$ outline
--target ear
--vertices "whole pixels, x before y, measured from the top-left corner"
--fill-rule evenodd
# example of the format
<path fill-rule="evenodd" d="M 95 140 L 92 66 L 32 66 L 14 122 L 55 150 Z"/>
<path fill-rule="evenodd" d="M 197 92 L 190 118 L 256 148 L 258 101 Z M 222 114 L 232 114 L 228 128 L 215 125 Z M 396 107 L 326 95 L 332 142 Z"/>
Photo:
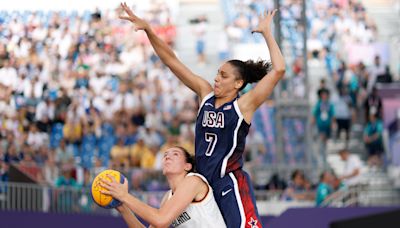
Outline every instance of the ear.
<path fill-rule="evenodd" d="M 236 80 L 235 81 L 235 89 L 239 89 L 243 86 L 244 82 L 244 80 L 240 79 Z"/>
<path fill-rule="evenodd" d="M 188 172 L 192 169 L 192 164 L 188 163 L 186 163 L 184 169 L 187 173 Z"/>

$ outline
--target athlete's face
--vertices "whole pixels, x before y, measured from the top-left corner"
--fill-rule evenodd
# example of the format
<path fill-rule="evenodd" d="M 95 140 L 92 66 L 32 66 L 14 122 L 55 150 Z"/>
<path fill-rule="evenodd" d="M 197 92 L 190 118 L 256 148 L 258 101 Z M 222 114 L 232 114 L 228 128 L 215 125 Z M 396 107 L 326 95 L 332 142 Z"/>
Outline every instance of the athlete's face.
<path fill-rule="evenodd" d="M 184 153 L 180 148 L 173 147 L 169 149 L 164 153 L 163 162 L 163 173 L 164 175 L 171 174 L 177 174 L 184 173 L 188 172 L 191 168 L 191 164 L 186 162 L 186 157 Z"/>
<path fill-rule="evenodd" d="M 218 70 L 217 74 L 214 80 L 214 93 L 216 97 L 222 97 L 228 95 L 232 92 L 236 94 L 243 84 L 243 80 L 239 79 L 237 70 L 236 70 L 234 66 L 228 63 L 224 63 Z"/>

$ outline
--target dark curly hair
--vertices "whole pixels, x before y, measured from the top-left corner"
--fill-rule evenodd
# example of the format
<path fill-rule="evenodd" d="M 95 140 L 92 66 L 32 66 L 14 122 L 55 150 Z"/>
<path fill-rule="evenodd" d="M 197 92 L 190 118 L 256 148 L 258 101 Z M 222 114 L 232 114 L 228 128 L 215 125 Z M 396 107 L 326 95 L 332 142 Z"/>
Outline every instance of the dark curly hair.
<path fill-rule="evenodd" d="M 233 60 L 229 60 L 228 63 L 232 65 L 237 70 L 239 78 L 236 78 L 244 81 L 244 82 L 242 86 L 239 90 L 239 91 L 246 87 L 247 83 L 252 83 L 260 81 L 264 76 L 272 70 L 272 63 L 268 61 L 262 60 L 253 61 L 253 60 L 242 61 L 240 60 L 235 59 Z"/>
<path fill-rule="evenodd" d="M 196 170 L 195 164 L 195 160 L 193 156 L 184 148 L 180 146 L 174 146 L 174 148 L 177 148 L 183 152 L 185 156 L 185 160 L 186 162 L 191 164 L 192 166 L 192 168 L 187 172 L 195 172 Z"/>

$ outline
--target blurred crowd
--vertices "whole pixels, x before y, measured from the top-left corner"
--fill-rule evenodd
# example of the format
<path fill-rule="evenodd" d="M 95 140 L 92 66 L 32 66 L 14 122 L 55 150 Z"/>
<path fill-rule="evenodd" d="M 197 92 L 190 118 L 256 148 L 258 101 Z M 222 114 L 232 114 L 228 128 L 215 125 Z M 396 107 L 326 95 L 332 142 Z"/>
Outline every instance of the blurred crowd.
<path fill-rule="evenodd" d="M 340 158 L 344 164 L 344 171 L 339 175 L 331 170 L 323 170 L 316 179 L 310 176 L 314 174 L 301 169 L 293 169 L 287 178 L 283 173 L 273 173 L 269 178 L 268 182 L 264 185 L 255 185 L 255 188 L 259 190 L 268 190 L 267 199 L 272 199 L 296 203 L 297 202 L 315 202 L 315 206 L 327 206 L 334 199 L 341 196 L 346 191 L 350 189 L 359 187 L 366 183 L 366 182 L 362 175 L 362 166 L 361 162 L 357 157 L 352 155 L 348 149 L 343 149 L 339 151 Z"/>
<path fill-rule="evenodd" d="M 114 10 L 74 12 L 56 11 L 15 12 L 5 11 L 0 12 L 0 158 L 2 170 L 7 170 L 12 163 L 27 167 L 43 167 L 43 171 L 35 172 L 35 178 L 51 185 L 58 183 L 56 178 L 62 178 L 64 171 L 73 172 L 76 179 L 76 167 L 100 171 L 108 167 L 120 170 L 127 170 L 133 168 L 160 169 L 160 151 L 173 144 L 179 143 L 193 153 L 194 125 L 197 108 L 196 97 L 165 68 L 153 51 L 144 33 L 134 32 L 131 24 L 117 18 L 122 13 L 120 8 Z M 173 47 L 176 34 L 176 29 L 171 14 L 171 10 L 165 1 L 151 1 L 146 8 L 135 12 L 149 21 L 158 35 Z"/>

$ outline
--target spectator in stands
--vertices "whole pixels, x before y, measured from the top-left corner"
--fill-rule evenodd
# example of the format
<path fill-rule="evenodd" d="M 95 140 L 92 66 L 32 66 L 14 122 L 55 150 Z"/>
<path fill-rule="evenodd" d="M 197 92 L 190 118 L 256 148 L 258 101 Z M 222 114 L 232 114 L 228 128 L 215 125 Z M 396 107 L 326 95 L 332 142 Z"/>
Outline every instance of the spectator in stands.
<path fill-rule="evenodd" d="M 372 91 L 367 97 L 364 103 L 365 114 L 365 118 L 368 122 L 369 119 L 369 115 L 372 114 L 376 115 L 377 118 L 381 119 L 382 117 L 382 100 L 378 93 L 378 89 L 375 87 L 374 88 L 373 86 Z"/>
<path fill-rule="evenodd" d="M 82 134 L 82 125 L 79 119 L 78 120 L 78 116 L 70 116 L 67 114 L 66 120 L 65 124 L 63 128 L 63 135 L 66 140 L 70 143 L 75 144 L 79 144 L 81 140 Z M 72 103 L 70 106 L 73 105 Z"/>
<path fill-rule="evenodd" d="M 33 156 L 31 152 L 27 151 L 23 153 L 23 157 L 21 161 L 20 160 L 19 164 L 27 167 L 37 167 L 37 163 L 36 162 L 33 158 Z"/>
<path fill-rule="evenodd" d="M 339 155 L 341 159 L 344 163 L 344 169 L 341 176 L 338 178 L 347 186 L 356 185 L 360 183 L 361 169 L 362 165 L 358 157 L 351 155 L 349 150 L 347 149 L 343 149 L 339 151 Z"/>
<path fill-rule="evenodd" d="M 291 176 L 291 180 L 289 183 L 282 196 L 282 199 L 289 201 L 296 200 L 313 200 L 314 198 L 314 194 L 311 190 L 309 185 L 307 185 L 307 181 L 303 171 L 299 170 L 294 170 L 296 171 L 293 171 Z"/>
<path fill-rule="evenodd" d="M 319 149 L 318 149 L 321 160 L 322 159 L 321 163 L 324 167 L 326 164 L 326 153 L 325 149 L 327 140 L 330 138 L 332 129 L 335 122 L 334 117 L 335 113 L 333 104 L 329 101 L 329 90 L 324 89 L 319 92 L 319 99 L 314 107 L 313 111 L 313 115 L 312 124 L 316 124 L 318 132 L 319 142 Z"/>
<path fill-rule="evenodd" d="M 370 93 L 372 92 L 373 87 L 375 87 L 376 82 L 379 75 L 383 75 L 385 72 L 385 66 L 381 63 L 381 59 L 379 55 L 376 55 L 374 59 L 374 64 L 370 67 L 369 71 L 369 75 L 367 87 L 367 92 Z"/>
<path fill-rule="evenodd" d="M 330 171 L 324 171 L 320 176 L 320 181 L 317 187 L 315 201 L 316 202 L 316 206 L 321 206 L 321 205 L 328 196 L 333 193 L 332 184 L 333 177 Z"/>
<path fill-rule="evenodd" d="M 322 89 L 318 95 L 319 99 L 313 110 L 313 123 L 316 123 L 320 137 L 323 141 L 325 141 L 329 138 L 330 138 L 332 126 L 334 122 L 334 115 L 335 113 L 333 104 L 330 102 L 329 98 L 330 94 L 329 90 L 323 89 Z"/>
<path fill-rule="evenodd" d="M 45 162 L 51 154 L 52 157 L 53 155 L 54 157 L 54 152 L 50 153 L 48 146 L 40 146 L 35 152 L 33 157 L 35 161 L 39 166 L 43 166 Z"/>
<path fill-rule="evenodd" d="M 329 90 L 326 84 L 326 79 L 324 78 L 323 77 L 320 81 L 320 82 L 317 92 L 317 96 L 320 97 L 320 94 L 323 92 L 328 91 L 329 94 Z"/>
<path fill-rule="evenodd" d="M 391 163 L 395 165 L 400 167 L 400 153 L 397 151 L 400 151 L 400 109 L 399 107 L 396 111 L 396 118 L 389 126 L 389 146 L 391 154 Z"/>
<path fill-rule="evenodd" d="M 344 87 L 342 87 L 339 92 L 339 96 L 335 102 L 334 101 L 335 109 L 335 117 L 337 125 L 337 132 L 336 137 L 338 140 L 343 129 L 344 133 L 345 131 L 346 146 L 348 143 L 350 138 L 351 120 L 351 99 L 347 92 L 347 89 Z"/>
<path fill-rule="evenodd" d="M 9 178 L 9 164 L 8 164 L 5 162 L 1 160 L 0 161 L 0 182 L 8 182 Z"/>
<path fill-rule="evenodd" d="M 61 165 L 68 164 L 73 164 L 74 162 L 74 155 L 72 149 L 71 151 L 71 147 L 67 147 L 64 139 L 62 139 L 59 144 L 59 145 L 55 150 L 55 160 L 57 164 L 63 166 Z"/>
<path fill-rule="evenodd" d="M 362 62 L 356 66 L 351 67 L 349 72 L 345 75 L 345 86 L 347 86 L 349 90 L 349 94 L 352 100 L 352 106 L 354 111 L 354 118 L 356 118 L 357 114 L 358 101 L 360 93 L 361 90 L 366 88 L 365 87 L 363 81 L 364 81 L 362 76 L 360 76 L 365 74 L 364 70 L 365 66 Z M 356 119 L 353 119 L 354 124 Z"/>
<path fill-rule="evenodd" d="M 332 183 L 332 187 L 334 191 L 336 191 L 341 190 L 346 188 L 346 187 L 343 181 L 334 173 L 332 173 L 333 178 Z"/>
<path fill-rule="evenodd" d="M 53 154 L 50 155 L 49 155 L 47 160 L 45 162 L 43 168 L 43 173 L 44 179 L 48 185 L 54 186 L 58 177 L 59 177 L 59 167 L 62 167 L 57 165 Z"/>
<path fill-rule="evenodd" d="M 47 142 L 49 137 L 46 133 L 38 131 L 38 129 L 36 123 L 32 123 L 29 128 L 27 142 L 30 146 L 35 148 L 36 149 L 40 148 L 42 146 Z"/>
<path fill-rule="evenodd" d="M 378 75 L 377 80 L 378 83 L 391 83 L 393 81 L 393 77 L 390 71 L 390 69 L 389 65 L 386 65 L 385 68 L 385 73 L 380 75 Z"/>
<path fill-rule="evenodd" d="M 166 138 L 166 142 L 161 146 L 160 151 L 161 152 L 163 153 L 165 151 L 169 148 L 179 143 L 177 137 L 168 132 L 167 131 L 165 138 Z"/>
<path fill-rule="evenodd" d="M 146 150 L 145 148 L 143 152 L 142 150 L 142 154 L 140 162 L 140 166 L 141 168 L 150 170 L 154 168 L 155 164 L 156 155 L 157 155 L 159 148 L 156 144 L 152 143 L 154 144 L 148 145 Z"/>
<path fill-rule="evenodd" d="M 61 167 L 61 175 L 57 178 L 55 182 L 55 186 L 58 188 L 63 187 L 76 187 L 78 186 L 76 180 L 72 175 L 72 171 L 71 167 L 67 166 L 63 167 Z"/>
<path fill-rule="evenodd" d="M 382 164 L 382 156 L 384 152 L 383 141 L 383 124 L 381 120 L 376 117 L 376 113 L 372 112 L 371 112 L 369 116 L 369 120 L 366 125 L 364 129 L 364 135 L 363 133 L 364 142 L 368 152 L 368 164 L 371 168 L 373 166 L 380 167 Z"/>
<path fill-rule="evenodd" d="M 130 167 L 129 162 L 130 164 L 129 157 L 132 161 L 132 155 L 130 155 L 129 147 L 126 146 L 125 147 L 123 138 L 122 137 L 118 139 L 117 144 L 113 146 L 110 152 L 110 156 L 112 160 L 112 163 L 115 164 L 117 169 L 126 169 Z"/>
<path fill-rule="evenodd" d="M 18 152 L 15 144 L 13 143 L 9 143 L 4 156 L 4 161 L 9 164 L 12 163 L 18 163 L 22 160 L 23 156 L 24 155 Z"/>
<path fill-rule="evenodd" d="M 336 71 L 336 75 L 335 73 L 334 78 L 336 82 L 336 86 L 339 91 L 345 86 L 345 82 L 346 74 L 348 74 L 349 73 L 347 67 L 346 62 L 344 60 L 340 60 L 340 65 Z"/>
<path fill-rule="evenodd" d="M 147 159 L 151 159 L 151 156 L 150 156 L 152 153 L 149 148 L 148 145 L 145 144 L 145 140 L 143 135 L 139 135 L 137 142 L 131 147 L 129 152 L 130 164 L 131 167 L 141 167 L 142 163 L 144 166 L 145 164 L 149 165 Z M 146 157 L 142 157 L 144 156 L 145 153 L 146 155 Z"/>
<path fill-rule="evenodd" d="M 270 179 L 266 186 L 266 190 L 273 191 L 279 191 L 283 190 L 287 188 L 287 185 L 285 181 L 281 178 L 280 178 L 278 173 L 274 173 Z"/>
<path fill-rule="evenodd" d="M 205 53 L 206 43 L 205 39 L 207 26 L 207 17 L 204 15 L 202 15 L 197 18 L 196 18 L 190 21 L 195 24 L 194 33 L 194 34 L 196 38 L 196 53 L 198 58 L 197 60 L 199 64 L 205 64 L 206 62 L 206 58 Z"/>
<path fill-rule="evenodd" d="M 76 195 L 71 194 L 72 190 L 79 187 L 79 186 L 76 181 L 76 180 L 72 175 L 72 171 L 71 167 L 66 166 L 61 168 L 61 175 L 56 179 L 55 183 L 55 187 L 57 188 L 61 188 L 62 190 L 57 193 L 59 194 L 56 194 L 57 198 L 55 202 L 59 211 L 70 212 L 74 209 L 73 208 L 77 206 L 76 203 L 77 198 L 75 200 Z"/>

